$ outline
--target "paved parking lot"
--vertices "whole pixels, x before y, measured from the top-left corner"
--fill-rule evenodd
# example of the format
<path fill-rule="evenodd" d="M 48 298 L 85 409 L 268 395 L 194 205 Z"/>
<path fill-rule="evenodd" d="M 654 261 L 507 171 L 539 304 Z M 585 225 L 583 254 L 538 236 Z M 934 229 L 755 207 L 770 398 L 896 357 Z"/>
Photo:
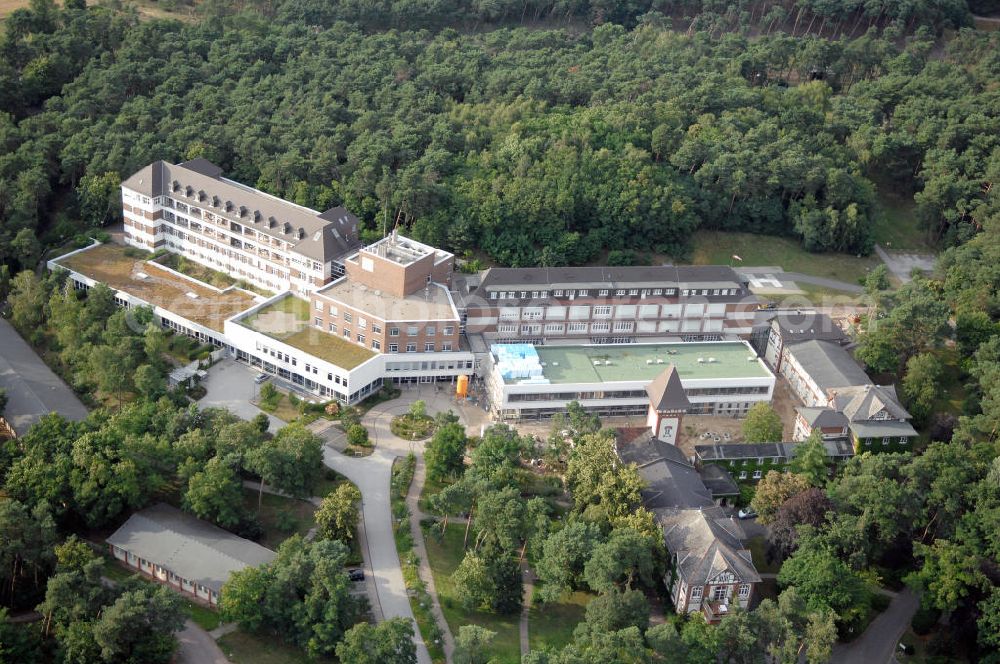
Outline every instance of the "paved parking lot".
<path fill-rule="evenodd" d="M 215 407 L 225 407 L 241 418 L 249 420 L 262 411 L 250 402 L 255 397 L 259 386 L 254 383 L 254 377 L 260 372 L 230 359 L 225 359 L 208 369 L 208 375 L 201 384 L 207 389 L 207 395 L 197 402 L 200 408 Z M 267 415 L 270 422 L 269 430 L 273 433 L 285 425 L 283 421 L 271 415 Z"/>

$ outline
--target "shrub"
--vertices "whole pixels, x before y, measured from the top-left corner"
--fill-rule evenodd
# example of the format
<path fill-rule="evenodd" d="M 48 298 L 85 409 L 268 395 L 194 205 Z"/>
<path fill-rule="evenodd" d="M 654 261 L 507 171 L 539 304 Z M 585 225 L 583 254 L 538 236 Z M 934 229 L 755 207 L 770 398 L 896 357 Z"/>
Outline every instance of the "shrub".
<path fill-rule="evenodd" d="M 359 446 L 364 447 L 370 444 L 368 431 L 362 424 L 353 424 L 346 430 L 348 443 L 353 446 Z"/>

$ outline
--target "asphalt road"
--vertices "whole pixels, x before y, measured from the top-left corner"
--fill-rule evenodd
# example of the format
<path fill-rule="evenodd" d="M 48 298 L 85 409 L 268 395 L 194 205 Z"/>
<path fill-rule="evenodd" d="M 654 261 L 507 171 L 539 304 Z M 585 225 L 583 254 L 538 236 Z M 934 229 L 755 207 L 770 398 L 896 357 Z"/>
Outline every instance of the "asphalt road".
<path fill-rule="evenodd" d="M 347 457 L 327 446 L 324 450 L 324 462 L 356 484 L 362 494 L 363 516 L 378 604 L 385 618 L 402 617 L 413 621 L 413 617 L 395 545 L 390 500 L 390 479 L 393 460 L 410 452 L 422 453 L 422 442 L 412 443 L 399 439 L 390 432 L 389 427 L 392 417 L 406 412 L 413 401 L 423 399 L 426 403 L 428 413 L 452 410 L 458 413 L 466 427 L 477 432 L 485 413 L 472 407 L 458 408 L 448 397 L 447 392 L 435 390 L 433 384 L 405 389 L 401 398 L 375 406 L 362 419 L 376 448 L 370 456 L 361 458 Z M 431 660 L 425 645 L 415 627 L 415 639 L 419 664 L 429 664 Z"/>
<path fill-rule="evenodd" d="M 836 644 L 832 650 L 831 664 L 886 664 L 893 661 L 898 648 L 898 642 L 909 625 L 919 605 L 919 598 L 907 588 L 895 594 L 888 609 L 878 616 L 861 636 L 847 644 Z"/>

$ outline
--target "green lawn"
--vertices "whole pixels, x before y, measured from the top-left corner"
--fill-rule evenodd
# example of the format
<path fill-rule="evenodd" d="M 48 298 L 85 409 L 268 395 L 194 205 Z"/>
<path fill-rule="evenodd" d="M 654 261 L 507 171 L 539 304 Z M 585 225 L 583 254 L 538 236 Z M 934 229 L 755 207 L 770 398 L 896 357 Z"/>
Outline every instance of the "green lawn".
<path fill-rule="evenodd" d="M 276 550 L 280 543 L 293 534 L 305 535 L 315 524 L 313 505 L 305 501 L 263 493 L 261 510 L 258 519 L 263 527 L 264 534 L 259 543 L 268 548 Z M 244 488 L 244 506 L 256 516 L 258 504 L 258 493 L 256 489 Z"/>
<path fill-rule="evenodd" d="M 574 629 L 584 619 L 587 605 L 594 595 L 579 591 L 573 593 L 562 602 L 542 605 L 535 604 L 531 607 L 529 618 L 529 643 L 532 650 L 547 648 L 559 649 L 572 642 Z"/>
<path fill-rule="evenodd" d="M 958 416 L 963 413 L 963 405 L 967 395 L 965 388 L 965 382 L 969 379 L 963 373 L 959 365 L 959 358 L 957 348 L 943 348 L 937 354 L 943 365 L 943 373 L 937 394 L 937 398 L 932 409 L 934 413 L 947 413 Z"/>
<path fill-rule="evenodd" d="M 769 563 L 766 555 L 767 545 L 765 538 L 762 536 L 758 536 L 749 539 L 747 543 L 751 553 L 754 565 L 759 573 L 778 573 L 780 566 L 780 562 L 774 561 Z"/>
<path fill-rule="evenodd" d="M 893 193 L 889 187 L 880 187 L 873 231 L 873 236 L 876 242 L 891 251 L 918 252 L 924 253 L 935 251 L 929 244 L 926 230 L 922 228 L 916 214 L 916 207 L 912 197 Z"/>
<path fill-rule="evenodd" d="M 298 419 L 302 415 L 296 406 L 291 403 L 285 393 L 279 390 L 279 396 L 274 408 L 270 408 L 269 405 L 259 401 L 258 406 L 263 410 L 287 423 L 290 423 Z"/>
<path fill-rule="evenodd" d="M 430 498 L 439 493 L 453 482 L 450 481 L 440 482 L 427 477 L 424 484 L 419 501 L 419 506 L 422 511 L 427 514 L 438 514 L 434 510 L 430 509 Z"/>
<path fill-rule="evenodd" d="M 445 534 L 440 540 L 432 536 L 426 537 L 426 547 L 440 603 L 452 634 L 457 634 L 459 627 L 466 624 L 476 624 L 498 633 L 493 644 L 486 654 L 496 662 L 515 664 L 520 661 L 519 614 L 504 616 L 480 611 L 468 612 L 462 608 L 455 595 L 455 588 L 452 577 L 464 554 L 462 547 L 465 526 L 461 524 L 454 524 L 449 526 Z"/>
<path fill-rule="evenodd" d="M 326 469 L 322 477 L 315 484 L 313 490 L 313 495 L 320 497 L 325 497 L 334 491 L 339 485 L 349 481 L 347 478 L 331 469 Z"/>
<path fill-rule="evenodd" d="M 789 272 L 796 272 L 840 280 L 854 284 L 866 271 L 879 264 L 877 257 L 859 257 L 850 255 L 830 253 L 815 254 L 805 251 L 794 239 L 745 233 L 710 231 L 698 231 L 693 238 L 692 264 L 706 264 L 758 266 L 778 266 Z M 742 264 L 731 259 L 734 254 L 743 258 Z"/>
<path fill-rule="evenodd" d="M 285 643 L 274 637 L 251 634 L 241 630 L 237 630 L 221 637 L 217 642 L 226 657 L 234 664 L 314 664 L 318 662 L 333 662 L 329 659 L 311 659 L 301 650 Z"/>

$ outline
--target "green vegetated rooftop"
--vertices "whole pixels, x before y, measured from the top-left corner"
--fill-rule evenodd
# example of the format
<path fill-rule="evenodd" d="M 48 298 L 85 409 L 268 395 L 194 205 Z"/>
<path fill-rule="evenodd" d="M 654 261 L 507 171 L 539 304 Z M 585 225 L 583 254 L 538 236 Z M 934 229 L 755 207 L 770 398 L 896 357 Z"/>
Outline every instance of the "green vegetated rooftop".
<path fill-rule="evenodd" d="M 222 332 L 225 320 L 253 306 L 254 296 L 239 289 L 218 290 L 198 281 L 181 277 L 148 260 L 150 253 L 108 242 L 58 259 L 59 265 L 100 282 L 115 290 L 124 292 L 203 326 Z"/>
<path fill-rule="evenodd" d="M 770 373 L 757 358 L 754 351 L 741 342 L 709 342 L 705 343 L 686 343 L 574 346 L 536 346 L 540 361 L 544 363 L 543 374 L 552 383 L 584 383 L 652 380 L 670 364 L 674 365 L 681 379 L 760 378 L 768 377 Z"/>
<path fill-rule="evenodd" d="M 375 353 L 362 346 L 310 325 L 312 316 L 310 302 L 288 294 L 247 315 L 237 322 L 245 326 L 347 370 L 354 368 L 374 357 Z"/>

